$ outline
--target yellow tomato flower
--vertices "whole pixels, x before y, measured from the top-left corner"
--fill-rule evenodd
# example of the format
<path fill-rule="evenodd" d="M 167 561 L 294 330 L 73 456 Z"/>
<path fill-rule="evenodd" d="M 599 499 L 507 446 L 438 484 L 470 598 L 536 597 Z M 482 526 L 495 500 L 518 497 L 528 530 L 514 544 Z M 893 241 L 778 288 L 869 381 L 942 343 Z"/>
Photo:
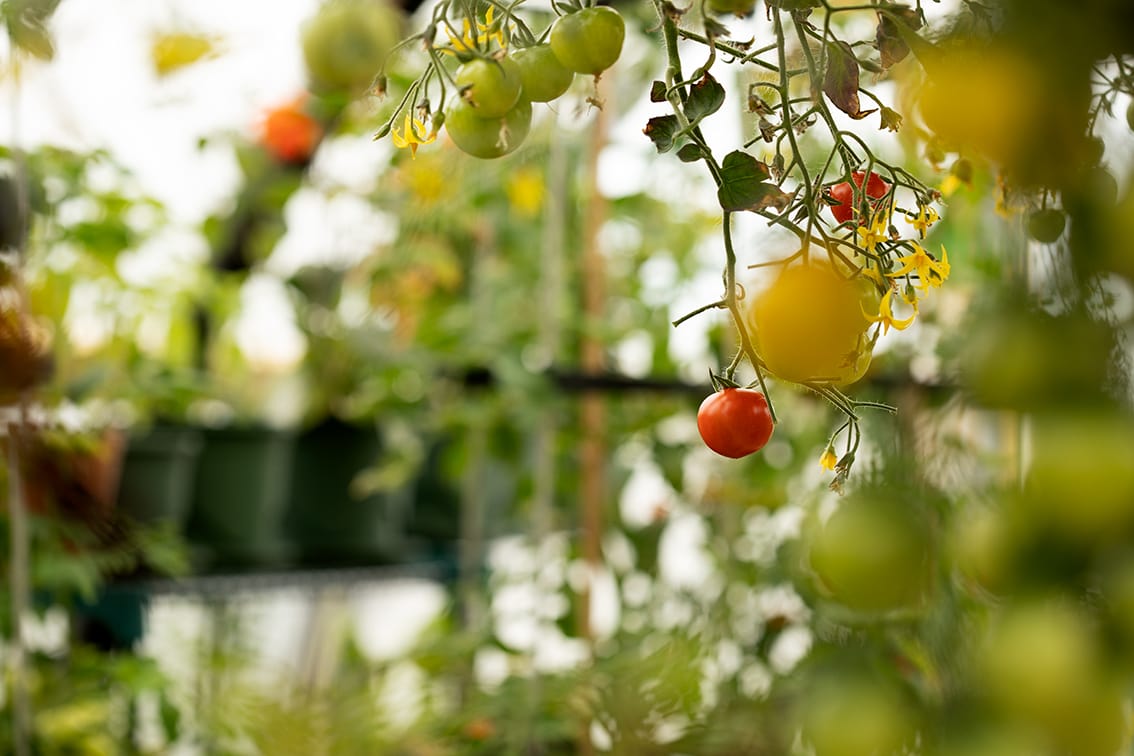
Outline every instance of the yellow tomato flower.
<path fill-rule="evenodd" d="M 888 231 L 889 220 L 886 214 L 879 212 L 873 218 L 869 227 L 864 226 L 860 226 L 857 230 L 860 245 L 867 250 L 868 254 L 874 254 L 877 244 L 889 240 Z"/>
<path fill-rule="evenodd" d="M 897 330 L 904 330 L 910 326 L 916 317 L 916 309 L 914 314 L 907 318 L 903 319 L 899 319 L 894 316 L 892 309 L 892 296 L 894 291 L 891 287 L 883 296 L 880 305 L 880 312 L 878 316 L 873 316 L 867 315 L 867 319 L 873 323 L 881 323 L 883 327 L 883 332 L 887 333 L 891 326 Z"/>
<path fill-rule="evenodd" d="M 462 20 L 462 27 L 461 36 L 457 37 L 448 23 L 444 24 L 445 33 L 449 38 L 452 49 L 441 49 L 441 51 L 450 54 L 465 52 L 470 52 L 493 41 L 501 48 L 506 48 L 507 44 L 505 39 L 503 25 L 494 23 L 495 6 L 490 6 L 486 12 L 483 21 L 475 21 L 477 33 L 473 34 L 473 26 L 467 18 Z"/>
<path fill-rule="evenodd" d="M 939 216 L 933 208 L 928 206 L 921 206 L 917 215 L 907 214 L 907 219 L 914 228 L 918 231 L 920 238 L 924 239 L 930 226 L 939 220 Z"/>
<path fill-rule="evenodd" d="M 421 120 L 413 118 L 408 111 L 405 116 L 404 135 L 395 128 L 391 133 L 392 140 L 395 146 L 399 148 L 408 147 L 415 158 L 418 146 L 434 142 L 437 136 L 436 131 L 428 131 L 425 125 Z"/>
<path fill-rule="evenodd" d="M 891 278 L 906 275 L 912 272 L 917 274 L 919 280 L 918 287 L 924 291 L 931 287 L 939 287 L 948 277 L 950 268 L 947 259 L 947 253 L 941 261 L 937 261 L 917 243 L 910 243 L 915 251 L 908 255 L 899 257 L 897 261 L 903 266 L 889 274 Z"/>
<path fill-rule="evenodd" d="M 542 209 L 545 191 L 544 181 L 542 174 L 537 168 L 528 167 L 519 169 L 510 176 L 506 185 L 506 192 L 511 206 L 521 215 L 529 217 L 535 216 Z"/>
<path fill-rule="evenodd" d="M 838 459 L 836 454 L 833 449 L 829 444 L 819 460 L 822 468 L 830 471 L 834 471 L 836 467 Z"/>

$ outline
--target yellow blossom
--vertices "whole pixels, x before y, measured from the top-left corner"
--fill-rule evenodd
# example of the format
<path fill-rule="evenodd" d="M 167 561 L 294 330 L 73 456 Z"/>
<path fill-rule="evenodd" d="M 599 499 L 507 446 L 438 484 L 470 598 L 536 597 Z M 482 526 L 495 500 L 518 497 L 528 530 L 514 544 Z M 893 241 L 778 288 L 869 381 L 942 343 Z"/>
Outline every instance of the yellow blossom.
<path fill-rule="evenodd" d="M 484 34 L 478 34 L 478 39 L 481 43 L 495 40 L 501 49 L 507 47 L 503 31 L 503 26 L 494 24 L 493 20 L 494 18 L 495 6 L 490 5 L 486 12 L 483 23 L 479 21 L 476 24 L 479 32 Z"/>
<path fill-rule="evenodd" d="M 521 215 L 529 217 L 534 216 L 539 213 L 543 205 L 544 193 L 545 188 L 542 174 L 537 168 L 527 167 L 518 170 L 511 174 L 505 186 L 510 205 Z"/>
<path fill-rule="evenodd" d="M 819 460 L 821 467 L 826 470 L 834 471 L 838 460 L 837 456 L 832 447 L 828 445 Z"/>
<path fill-rule="evenodd" d="M 916 215 L 912 214 L 907 214 L 907 219 L 914 228 L 918 231 L 920 238 L 924 239 L 930 226 L 939 220 L 939 216 L 933 208 L 925 205 L 919 207 L 919 211 Z"/>
<path fill-rule="evenodd" d="M 396 128 L 392 130 L 391 137 L 395 146 L 399 148 L 409 147 L 411 154 L 416 157 L 417 146 L 434 142 L 437 136 L 436 131 L 428 131 L 424 123 L 407 112 L 405 117 L 404 134 L 399 132 Z"/>
<path fill-rule="evenodd" d="M 947 260 L 947 253 L 944 253 L 941 261 L 937 261 L 917 243 L 910 243 L 915 252 L 905 256 L 899 257 L 897 261 L 903 266 L 889 274 L 892 277 L 906 275 L 912 272 L 917 274 L 919 280 L 918 287 L 924 291 L 931 287 L 938 287 L 948 278 L 950 267 Z"/>
<path fill-rule="evenodd" d="M 491 42 L 495 41 L 500 48 L 506 48 L 506 41 L 502 25 L 494 24 L 494 6 L 490 6 L 486 12 L 483 22 L 478 20 L 474 23 L 478 32 L 474 36 L 472 25 L 467 18 L 463 19 L 461 36 L 457 37 L 448 23 L 445 24 L 445 32 L 451 43 L 452 49 L 442 49 L 442 52 L 453 54 L 464 52 L 470 52 Z"/>
<path fill-rule="evenodd" d="M 873 323 L 881 323 L 883 327 L 883 332 L 887 333 L 890 327 L 900 330 L 904 330 L 910 326 L 916 317 L 916 312 L 908 318 L 902 319 L 895 318 L 892 309 L 892 296 L 894 291 L 891 287 L 883 296 L 880 305 L 880 312 L 878 316 L 873 316 L 867 315 L 867 319 Z"/>
<path fill-rule="evenodd" d="M 889 221 L 885 213 L 880 212 L 875 214 L 869 227 L 865 226 L 860 226 L 857 230 L 860 245 L 867 250 L 868 254 L 874 254 L 877 243 L 889 241 L 888 230 Z"/>

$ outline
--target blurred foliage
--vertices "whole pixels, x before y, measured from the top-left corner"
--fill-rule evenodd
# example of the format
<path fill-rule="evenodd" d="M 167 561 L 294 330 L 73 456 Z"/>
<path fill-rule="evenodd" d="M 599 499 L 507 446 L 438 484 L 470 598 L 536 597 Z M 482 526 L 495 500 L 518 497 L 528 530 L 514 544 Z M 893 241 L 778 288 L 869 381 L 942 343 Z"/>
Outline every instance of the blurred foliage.
<path fill-rule="evenodd" d="M 230 144 L 242 177 L 234 197 L 190 234 L 205 252 L 140 283 L 130 261 L 167 241 L 170 218 L 109 155 L 42 147 L 22 155 L 6 149 L 0 204 L 24 190 L 31 218 L 3 216 L 3 286 L 4 401 L 36 384 L 41 403 L 128 404 L 130 418 L 267 420 L 276 388 L 299 387 L 293 424 L 313 425 L 329 416 L 381 428 L 387 452 L 360 480 L 373 489 L 397 490 L 409 481 L 453 506 L 418 522 L 420 536 L 460 537 L 460 489 L 488 498 L 483 525 L 512 559 L 488 563 L 405 660 L 374 662 L 351 641 L 338 648 L 330 685 L 253 685 L 237 619 L 218 612 L 192 701 L 145 659 L 71 646 L 32 665 L 37 747 L 44 753 L 133 753 L 147 695 L 164 744 L 180 743 L 217 753 L 572 754 L 586 741 L 606 753 L 884 755 L 1114 754 L 1131 750 L 1130 683 L 1134 665 L 1134 447 L 1129 346 L 1134 308 L 1130 134 L 1115 132 L 1134 89 L 1129 9 L 1117 0 L 1082 4 L 966 3 L 940 27 L 911 29 L 887 15 L 915 9 L 880 4 L 879 47 L 896 82 L 905 166 L 941 191 L 947 210 L 929 238 L 952 249 L 955 287 L 923 312 L 912 338 L 887 343 L 858 389 L 862 396 L 899 407 L 897 418 L 874 418 L 843 496 L 824 489 L 816 460 L 829 443 L 827 408 L 808 393 L 777 385 L 780 426 L 763 453 L 727 464 L 699 446 L 692 419 L 699 396 L 672 345 L 671 302 L 643 270 L 664 268 L 675 289 L 704 272 L 698 250 L 719 220 L 653 188 L 604 202 L 605 318 L 583 318 L 583 228 L 594 188 L 588 184 L 586 135 L 537 126 L 524 150 L 496 163 L 474 162 L 444 143 L 395 155 L 365 190 L 339 184 L 322 155 L 389 117 L 392 103 L 364 107 L 347 96 L 375 82 L 322 70 L 319 92 L 301 106 L 325 134 L 307 158 L 282 161 L 249 135 L 211 135 L 201 147 Z M 105 579 L 141 568 L 186 569 L 178 535 L 117 521 L 87 467 L 101 439 L 40 429 L 23 450 L 32 511 L 33 583 L 37 593 L 67 603 L 95 598 Z M 640 384 L 608 401 L 602 584 L 610 615 L 582 634 L 584 553 L 577 541 L 581 428 L 578 367 L 588 338 L 602 343 L 605 362 L 664 385 L 654 394 Z M 304 197 L 361 199 L 392 231 L 351 259 L 281 271 L 273 257 L 288 238 L 288 208 Z M 290 365 L 258 364 L 233 335 L 251 282 L 268 278 L 286 292 L 305 355 Z M 0 7 L 12 41 L 36 58 L 54 54 L 45 26 L 55 3 L 7 2 Z M 378 694 L 398 682 L 397 665 L 413 667 L 422 704 L 410 721 L 392 721 Z M 552 438 L 552 532 L 535 532 L 540 442 Z M 826 3 L 769 1 L 752 22 L 787 12 L 816 26 Z M 727 361 L 733 336 L 711 329 L 710 360 Z M 210 55 L 198 40 L 167 63 Z M 524 606 L 525 640 L 505 597 Z M 410 74 L 391 69 L 388 86 L 405 89 Z M 647 89 L 646 63 L 625 88 Z"/>

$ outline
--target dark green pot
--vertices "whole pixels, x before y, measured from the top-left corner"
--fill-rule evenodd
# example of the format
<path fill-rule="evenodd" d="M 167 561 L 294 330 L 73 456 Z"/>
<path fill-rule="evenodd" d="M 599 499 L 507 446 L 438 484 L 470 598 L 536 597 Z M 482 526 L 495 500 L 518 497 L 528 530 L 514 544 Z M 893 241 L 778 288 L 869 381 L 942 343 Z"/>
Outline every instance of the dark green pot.
<path fill-rule="evenodd" d="M 188 528 L 189 541 L 209 566 L 241 565 L 273 565 L 287 562 L 291 551 L 282 537 L 282 520 L 287 506 L 295 439 L 294 432 L 261 427 L 205 429 L 204 443 L 197 468 L 192 510 Z"/>
<path fill-rule="evenodd" d="M 177 533 L 183 532 L 189 514 L 196 468 L 203 441 L 200 430 L 189 426 L 157 425 L 140 435 L 131 437 L 123 465 L 118 494 L 118 506 L 121 511 L 145 525 L 171 525 Z"/>
<path fill-rule="evenodd" d="M 374 427 L 355 426 L 335 420 L 328 420 L 300 435 L 297 440 L 289 505 L 285 525 L 287 536 L 297 550 L 298 558 L 306 564 L 323 566 L 396 562 L 403 556 L 405 541 L 402 499 L 407 497 L 401 492 L 360 496 L 352 489 L 352 484 L 360 472 L 377 463 L 381 453 L 381 438 Z"/>

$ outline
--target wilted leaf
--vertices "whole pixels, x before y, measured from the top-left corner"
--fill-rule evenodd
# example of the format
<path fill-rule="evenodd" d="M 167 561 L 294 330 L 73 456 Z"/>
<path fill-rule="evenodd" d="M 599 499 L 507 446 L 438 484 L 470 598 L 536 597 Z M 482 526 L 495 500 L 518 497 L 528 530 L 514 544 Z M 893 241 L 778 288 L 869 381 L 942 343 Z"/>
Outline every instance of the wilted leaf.
<path fill-rule="evenodd" d="M 725 97 L 725 90 L 712 76 L 706 73 L 704 77 L 692 85 L 685 107 L 685 113 L 691 123 L 695 123 L 717 111 L 723 104 Z"/>
<path fill-rule="evenodd" d="M 877 109 L 863 111 L 860 106 L 858 91 L 859 87 L 859 66 L 852 49 L 846 42 L 839 41 L 827 44 L 827 68 L 824 79 L 823 91 L 835 106 L 854 119 L 860 119 L 873 112 Z"/>
<path fill-rule="evenodd" d="M 772 183 L 765 180 L 771 176 L 768 167 L 750 155 L 741 151 L 735 151 L 725 156 L 721 166 L 721 184 L 717 195 L 723 209 L 730 211 L 750 210 L 757 211 L 772 207 L 782 211 L 791 200 L 791 196 Z"/>
<path fill-rule="evenodd" d="M 650 90 L 650 101 L 656 103 L 665 102 L 667 88 L 664 82 L 656 80 L 652 82 Z"/>
<path fill-rule="evenodd" d="M 659 153 L 669 152 L 674 146 L 674 136 L 681 128 L 675 115 L 670 114 L 649 119 L 643 133 L 650 138 Z"/>
<path fill-rule="evenodd" d="M 895 132 L 899 131 L 902 124 L 903 119 L 902 115 L 888 107 L 882 107 L 880 113 L 881 117 L 880 130 L 889 130 Z"/>
<path fill-rule="evenodd" d="M 879 13 L 879 22 L 876 33 L 876 41 L 880 54 L 881 68 L 886 69 L 905 58 L 910 53 L 910 48 L 899 29 L 899 25 L 906 27 L 907 31 L 919 29 L 922 25 L 922 20 L 918 12 L 905 6 L 895 5 L 889 7 L 890 13 Z"/>

